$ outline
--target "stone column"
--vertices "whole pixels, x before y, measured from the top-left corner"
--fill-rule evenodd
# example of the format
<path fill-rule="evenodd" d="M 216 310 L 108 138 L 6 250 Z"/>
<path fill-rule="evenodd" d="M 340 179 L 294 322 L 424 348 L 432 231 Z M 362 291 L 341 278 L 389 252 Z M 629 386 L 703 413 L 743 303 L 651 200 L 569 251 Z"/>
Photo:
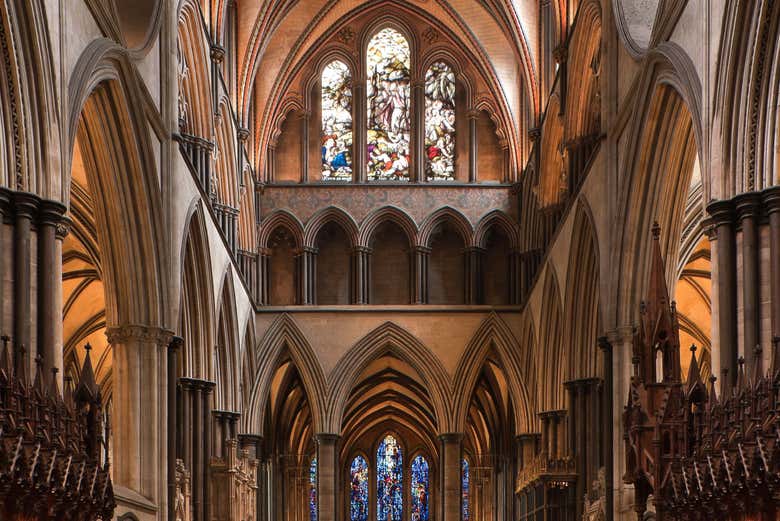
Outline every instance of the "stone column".
<path fill-rule="evenodd" d="M 172 333 L 162 328 L 137 325 L 125 325 L 109 328 L 106 332 L 113 353 L 113 460 L 112 464 L 114 488 L 118 506 L 117 515 L 132 511 L 141 521 L 156 519 L 167 511 L 167 494 L 164 470 L 168 462 L 167 453 L 167 380 L 168 376 L 167 353 L 168 345 L 172 338 Z"/>
<path fill-rule="evenodd" d="M 609 520 L 614 518 L 614 450 L 613 444 L 614 430 L 613 416 L 614 398 L 612 346 L 606 337 L 599 337 L 598 342 L 599 348 L 603 354 L 604 372 L 603 370 L 604 382 L 601 410 L 603 411 L 602 418 L 602 450 L 604 455 L 605 477 L 606 511 Z M 622 415 L 617 417 L 622 420 Z"/>
<path fill-rule="evenodd" d="M 338 449 L 339 435 L 331 433 L 317 433 L 315 437 L 317 446 L 317 487 L 318 521 L 335 521 L 337 514 L 338 482 Z"/>
<path fill-rule="evenodd" d="M 260 305 L 269 305 L 269 300 L 270 283 L 269 278 L 269 263 L 271 254 L 271 250 L 267 248 L 259 248 L 258 255 L 258 278 L 259 292 L 257 297 Z"/>
<path fill-rule="evenodd" d="M 484 285 L 483 282 L 482 261 L 485 251 L 482 247 L 470 247 L 465 249 L 464 253 L 465 259 L 465 271 L 466 279 L 465 283 L 466 293 L 465 303 L 472 305 L 482 304 L 484 302 L 483 289 Z"/>
<path fill-rule="evenodd" d="M 736 211 L 742 230 L 742 279 L 743 301 L 743 351 L 747 360 L 746 369 L 750 377 L 755 366 L 754 349 L 759 342 L 760 336 L 759 299 L 760 298 L 759 259 L 760 240 L 758 230 L 760 217 L 761 203 L 760 195 L 754 192 L 741 195 L 734 199 Z"/>
<path fill-rule="evenodd" d="M 370 266 L 372 249 L 362 246 L 358 246 L 353 249 L 352 256 L 352 279 L 351 290 L 352 304 L 368 304 L 370 299 Z"/>
<path fill-rule="evenodd" d="M 316 248 L 308 247 L 303 247 L 298 255 L 298 302 L 302 305 L 312 305 L 316 303 L 316 258 L 318 251 Z"/>
<path fill-rule="evenodd" d="M 469 137 L 468 147 L 469 161 L 469 183 L 473 183 L 477 182 L 478 174 L 478 146 L 477 123 L 479 115 L 479 110 L 469 110 L 467 114 L 468 119 Z"/>
<path fill-rule="evenodd" d="M 240 434 L 238 437 L 242 448 L 250 449 L 250 453 L 258 462 L 257 482 L 256 497 L 256 521 L 267 521 L 267 511 L 264 500 L 266 496 L 266 463 L 263 451 L 263 437 L 256 434 Z"/>
<path fill-rule="evenodd" d="M 311 115 L 311 111 L 305 111 L 300 114 L 299 118 L 301 137 L 301 156 L 300 160 L 301 168 L 301 174 L 300 181 L 306 184 L 309 180 L 309 138 L 310 140 L 309 132 Z"/>
<path fill-rule="evenodd" d="M 522 297 L 521 286 L 521 259 L 522 255 L 520 251 L 513 248 L 509 255 L 509 274 L 508 278 L 509 290 L 509 304 L 514 305 L 520 305 Z"/>
<path fill-rule="evenodd" d="M 53 267 L 55 284 L 54 293 L 54 301 L 57 311 L 56 319 L 52 325 L 54 332 L 53 366 L 62 369 L 58 372 L 57 381 L 60 389 L 63 389 L 64 364 L 63 357 L 64 344 L 63 333 L 62 307 L 63 297 L 63 268 L 62 261 L 63 243 L 64 239 L 69 232 L 70 224 L 70 220 L 65 216 L 60 222 L 56 229 L 55 240 L 55 251 L 54 255 L 56 261 Z"/>
<path fill-rule="evenodd" d="M 32 366 L 31 362 L 35 357 L 31 344 L 32 305 L 31 298 L 31 289 L 32 279 L 30 258 L 31 254 L 31 234 L 32 222 L 37 211 L 39 201 L 37 197 L 32 194 L 21 192 L 13 192 L 14 216 L 14 265 L 13 334 L 13 339 L 16 345 L 23 347 L 27 355 L 20 355 L 21 351 L 18 351 L 14 361 L 14 367 L 17 374 L 24 374 L 28 376 L 32 374 Z"/>
<path fill-rule="evenodd" d="M 11 224 L 12 220 L 12 216 L 11 195 L 10 191 L 0 187 L 0 295 L 10 295 L 12 290 L 7 285 L 7 281 L 12 278 L 12 274 L 9 272 L 13 257 L 13 249 L 11 241 L 7 239 L 6 224 Z M 9 320 L 6 316 L 5 306 L 0 305 L 0 335 L 9 335 L 11 332 L 9 325 Z"/>
<path fill-rule="evenodd" d="M 763 192 L 763 201 L 765 206 L 765 210 L 769 217 L 770 239 L 770 288 L 771 310 L 772 337 L 780 336 L 780 186 L 773 186 Z"/>
<path fill-rule="evenodd" d="M 181 337 L 175 336 L 168 345 L 167 356 L 167 408 L 167 453 L 168 507 L 167 512 L 169 520 L 175 520 L 176 478 L 176 468 L 177 450 L 178 430 L 185 426 L 178 424 L 177 391 L 177 355 L 184 342 Z"/>
<path fill-rule="evenodd" d="M 719 356 L 721 372 L 728 370 L 727 377 L 721 380 L 727 390 L 736 384 L 738 351 L 737 330 L 737 309 L 736 254 L 733 218 L 733 206 L 731 201 L 717 201 L 710 204 L 707 209 L 716 233 L 717 261 L 714 267 L 717 271 L 718 316 L 717 321 L 719 328 Z"/>
<path fill-rule="evenodd" d="M 413 291 L 413 298 L 414 304 L 426 304 L 428 301 L 428 266 L 431 249 L 425 246 L 414 246 L 413 277 L 414 284 Z"/>
<path fill-rule="evenodd" d="M 62 369 L 61 362 L 62 355 L 57 356 L 56 350 L 57 344 L 57 329 L 54 325 L 62 322 L 61 286 L 62 282 L 61 267 L 62 263 L 61 250 L 58 258 L 57 237 L 57 228 L 67 208 L 60 203 L 53 201 L 41 201 L 40 208 L 38 213 L 37 246 L 38 259 L 37 264 L 37 279 L 38 289 L 37 342 L 38 346 L 37 353 L 42 358 L 44 374 L 50 374 L 53 367 Z"/>
<path fill-rule="evenodd" d="M 444 433 L 439 436 L 441 461 L 440 468 L 442 469 L 441 478 L 442 517 L 443 521 L 461 521 L 461 477 L 462 445 L 463 433 Z"/>
<path fill-rule="evenodd" d="M 427 182 L 425 170 L 426 163 L 425 144 L 425 93 L 424 89 L 425 85 L 424 81 L 418 80 L 412 81 L 411 94 L 412 125 L 411 134 L 411 149 L 410 151 L 412 168 L 410 172 L 410 182 Z"/>
<path fill-rule="evenodd" d="M 353 180 L 359 183 L 363 183 L 367 181 L 367 153 L 366 130 L 367 115 L 366 100 L 366 78 L 354 78 L 353 119 L 353 145 L 354 149 L 353 160 Z"/>

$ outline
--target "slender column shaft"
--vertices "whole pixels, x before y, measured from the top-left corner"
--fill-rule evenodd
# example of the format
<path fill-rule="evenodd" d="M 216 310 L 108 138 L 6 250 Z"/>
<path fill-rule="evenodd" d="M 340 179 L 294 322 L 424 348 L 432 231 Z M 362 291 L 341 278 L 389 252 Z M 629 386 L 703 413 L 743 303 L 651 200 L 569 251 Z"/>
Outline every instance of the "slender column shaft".
<path fill-rule="evenodd" d="M 482 262 L 484 254 L 484 249 L 476 247 L 466 248 L 465 255 L 466 268 L 465 272 L 466 276 L 466 294 L 465 303 L 473 305 L 482 304 L 484 300 L 482 289 L 483 287 L 483 277 Z"/>
<path fill-rule="evenodd" d="M 362 247 L 358 246 L 353 250 L 352 259 L 352 304 L 368 304 L 370 300 L 370 272 L 371 252 L 370 248 Z"/>
<path fill-rule="evenodd" d="M 426 182 L 427 178 L 425 172 L 426 154 L 425 156 L 425 138 L 424 134 L 425 124 L 425 94 L 423 81 L 414 81 L 412 87 L 412 103 L 411 107 L 414 124 L 411 131 L 412 147 L 411 161 L 412 169 L 410 173 L 410 180 L 413 182 Z"/>
<path fill-rule="evenodd" d="M 37 209 L 38 201 L 34 195 L 22 192 L 17 192 L 13 194 L 15 216 L 14 239 L 14 338 L 16 346 L 24 347 L 26 355 L 22 355 L 21 350 L 15 350 L 14 368 L 17 374 L 31 375 L 31 361 L 35 356 L 31 348 L 31 325 L 32 321 L 31 308 L 31 265 L 30 261 L 31 249 L 31 234 L 32 220 Z"/>
<path fill-rule="evenodd" d="M 183 339 L 180 337 L 174 337 L 168 345 L 167 358 L 167 399 L 168 403 L 167 426 L 167 441 L 168 445 L 167 460 L 168 502 L 168 520 L 175 520 L 176 479 L 176 458 L 177 452 L 176 448 L 178 436 L 178 430 L 181 426 L 177 425 L 178 412 L 177 407 L 177 382 L 176 378 L 177 366 L 177 353 L 183 344 Z"/>
<path fill-rule="evenodd" d="M 55 350 L 57 343 L 55 323 L 61 322 L 62 304 L 57 299 L 62 281 L 61 276 L 61 269 L 56 269 L 63 262 L 57 256 L 56 234 L 58 225 L 66 209 L 62 204 L 52 201 L 42 201 L 39 213 L 39 221 L 37 233 L 38 255 L 38 303 L 37 332 L 38 354 L 42 357 L 44 374 L 50 374 L 52 367 L 62 368 L 58 365 Z"/>
<path fill-rule="evenodd" d="M 366 95 L 366 78 L 356 78 L 354 90 L 355 96 L 353 103 L 354 114 L 353 115 L 353 147 L 354 145 L 353 177 L 354 181 L 360 183 L 366 182 L 367 178 L 367 146 L 365 129 L 367 120 Z"/>
<path fill-rule="evenodd" d="M 413 295 L 415 304 L 426 304 L 428 301 L 428 268 L 429 258 L 431 250 L 424 246 L 416 246 L 414 252 L 413 274 L 414 276 L 414 290 Z"/>
<path fill-rule="evenodd" d="M 478 144 L 477 125 L 478 111 L 473 110 L 468 112 L 469 132 L 468 138 L 469 140 L 468 154 L 469 168 L 469 183 L 476 183 L 478 175 Z"/>
<path fill-rule="evenodd" d="M 309 180 L 309 141 L 310 137 L 309 132 L 311 115 L 310 112 L 305 112 L 300 116 L 301 148 L 301 157 L 300 161 L 301 167 L 301 182 L 306 184 Z"/>
<path fill-rule="evenodd" d="M 736 209 L 742 226 L 742 273 L 743 307 L 743 336 L 745 357 L 750 361 L 746 368 L 749 373 L 753 371 L 755 360 L 751 360 L 755 354 L 754 348 L 758 344 L 760 327 L 759 318 L 759 297 L 760 293 L 759 280 L 759 250 L 758 221 L 760 214 L 761 203 L 759 193 L 749 193 L 738 197 L 735 201 Z"/>
<path fill-rule="evenodd" d="M 203 519 L 205 521 L 210 512 L 210 489 L 208 481 L 209 475 L 209 464 L 212 454 L 212 422 L 209 420 L 211 416 L 211 397 L 215 384 L 212 382 L 204 382 L 201 392 L 201 397 L 202 417 L 204 418 L 203 431 L 202 458 L 202 475 Z"/>
<path fill-rule="evenodd" d="M 720 361 L 721 372 L 728 369 L 728 376 L 725 383 L 728 389 L 736 384 L 738 354 L 737 347 L 737 326 L 736 293 L 737 289 L 736 280 L 736 258 L 733 216 L 733 209 L 731 201 L 717 201 L 710 204 L 707 209 L 712 217 L 712 222 L 716 229 L 717 241 L 717 250 L 718 310 Z"/>
<path fill-rule="evenodd" d="M 439 436 L 441 447 L 440 453 L 442 458 L 441 468 L 442 472 L 442 484 L 441 489 L 443 521 L 460 521 L 461 517 L 461 466 L 463 433 L 446 433 Z"/>
<path fill-rule="evenodd" d="M 766 210 L 769 216 L 770 238 L 770 285 L 772 337 L 780 336 L 780 186 L 775 186 L 764 191 L 764 202 Z"/>

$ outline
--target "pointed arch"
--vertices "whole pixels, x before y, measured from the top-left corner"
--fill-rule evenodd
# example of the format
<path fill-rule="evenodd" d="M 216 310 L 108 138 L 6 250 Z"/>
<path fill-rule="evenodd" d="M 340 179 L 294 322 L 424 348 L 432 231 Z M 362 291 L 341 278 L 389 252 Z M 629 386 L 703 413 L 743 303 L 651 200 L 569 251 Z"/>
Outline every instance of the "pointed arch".
<path fill-rule="evenodd" d="M 460 236 L 465 246 L 472 244 L 473 240 L 473 229 L 470 222 L 461 212 L 449 206 L 447 206 L 437 210 L 426 218 L 420 227 L 417 245 L 430 247 L 432 236 L 438 227 L 445 222 L 450 223 Z"/>
<path fill-rule="evenodd" d="M 179 69 L 179 128 L 180 132 L 211 141 L 213 133 L 213 116 L 215 104 L 212 100 L 210 74 L 207 68 L 211 63 L 209 49 L 207 45 L 207 31 L 204 27 L 200 6 L 196 0 L 182 0 L 178 10 L 178 31 L 177 38 Z"/>
<path fill-rule="evenodd" d="M 328 377 L 328 385 L 330 400 L 326 424 L 331 429 L 327 432 L 340 432 L 343 413 L 348 397 L 360 374 L 372 360 L 389 353 L 410 365 L 422 378 L 430 396 L 436 416 L 437 424 L 440 432 L 447 432 L 451 424 L 449 415 L 451 398 L 449 379 L 446 372 L 439 359 L 421 341 L 393 322 L 386 322 L 366 335 L 349 349 L 340 359 Z"/>
<path fill-rule="evenodd" d="M 178 330 L 184 341 L 184 350 L 179 359 L 179 376 L 203 379 L 208 379 L 212 371 L 211 349 L 214 344 L 214 296 L 208 236 L 205 223 L 202 203 L 198 201 L 193 205 L 185 225 L 185 232 L 181 249 L 181 282 Z"/>
<path fill-rule="evenodd" d="M 508 377 L 507 381 L 512 402 L 515 424 L 518 433 L 525 432 L 533 425 L 533 403 L 527 387 L 531 382 L 520 355 L 523 350 L 517 349 L 517 345 L 522 345 L 498 314 L 492 311 L 479 327 L 467 345 L 455 371 L 453 398 L 453 425 L 457 432 L 464 432 L 468 408 L 481 371 L 487 360 L 491 350 L 495 351 Z M 534 346 L 527 344 L 526 351 Z"/>
<path fill-rule="evenodd" d="M 563 139 L 564 135 L 563 120 L 560 115 L 560 98 L 557 93 L 551 96 L 548 103 L 543 122 L 540 148 L 539 171 L 535 191 L 540 210 L 556 207 L 563 202 L 563 196 L 566 189 L 566 175 L 563 151 Z"/>
<path fill-rule="evenodd" d="M 394 206 L 385 206 L 374 211 L 365 218 L 360 225 L 358 245 L 364 247 L 370 247 L 371 240 L 377 228 L 382 224 L 389 221 L 398 226 L 403 230 L 409 242 L 410 247 L 418 243 L 417 240 L 418 231 L 417 226 L 411 216 L 403 210 Z"/>
<path fill-rule="evenodd" d="M 493 210 L 481 218 L 474 231 L 473 239 L 469 246 L 482 248 L 486 248 L 487 234 L 494 226 L 500 227 L 510 240 L 510 245 L 513 250 L 519 248 L 520 242 L 520 233 L 517 225 L 507 214 L 500 210 Z"/>
<path fill-rule="evenodd" d="M 239 352 L 239 337 L 238 322 L 235 305 L 236 300 L 234 287 L 232 266 L 228 266 L 223 275 L 221 286 L 221 296 L 216 311 L 217 318 L 215 339 L 214 368 L 210 379 L 216 383 L 215 392 L 215 408 L 223 410 L 237 410 L 238 400 L 236 395 L 239 382 L 238 368 Z"/>
<path fill-rule="evenodd" d="M 562 409 L 564 404 L 563 385 L 568 358 L 568 353 L 564 350 L 561 335 L 561 330 L 563 325 L 562 308 L 562 302 L 560 296 L 558 279 L 553 264 L 548 261 L 544 281 L 543 292 L 544 298 L 541 312 L 539 332 L 540 336 L 536 358 L 543 361 L 541 365 L 537 365 L 537 383 L 536 387 L 537 397 L 536 401 L 539 412 L 557 409 Z"/>
<path fill-rule="evenodd" d="M 251 404 L 243 421 L 248 432 L 255 432 L 263 434 L 265 427 L 265 415 L 273 374 L 283 359 L 288 356 L 299 372 L 310 404 L 314 432 L 339 432 L 325 429 L 330 425 L 325 421 L 329 401 L 328 388 L 323 371 L 318 359 L 306 337 L 295 322 L 291 315 L 285 313 L 279 316 L 268 328 L 256 348 L 254 359 L 259 362 L 251 394 Z"/>
<path fill-rule="evenodd" d="M 564 316 L 564 348 L 569 354 L 568 361 L 564 378 L 568 380 L 598 376 L 602 368 L 597 363 L 598 352 L 597 339 L 600 328 L 599 255 L 594 226 L 584 201 L 580 200 L 577 205 L 572 236 L 571 250 L 567 272 L 566 293 Z"/>
<path fill-rule="evenodd" d="M 330 223 L 335 223 L 340 226 L 349 239 L 351 248 L 357 247 L 359 239 L 359 229 L 357 224 L 350 214 L 341 208 L 334 206 L 330 206 L 317 211 L 307 222 L 304 230 L 303 247 L 315 247 L 318 234 L 323 227 Z"/>
<path fill-rule="evenodd" d="M 238 236 L 238 249 L 255 254 L 257 250 L 256 215 L 255 198 L 255 182 L 253 174 L 249 168 L 245 168 L 243 172 L 239 193 Z"/>
<path fill-rule="evenodd" d="M 215 122 L 215 149 L 214 153 L 216 157 L 215 170 L 217 201 L 234 209 L 239 207 L 239 182 L 237 152 L 237 141 L 230 103 L 226 96 L 222 96 L 219 101 Z"/>
<path fill-rule="evenodd" d="M 288 231 L 294 240 L 296 248 L 301 248 L 304 243 L 304 226 L 297 217 L 287 210 L 276 210 L 264 218 L 260 226 L 259 243 L 259 248 L 268 248 L 270 236 L 277 228 L 282 227 Z"/>

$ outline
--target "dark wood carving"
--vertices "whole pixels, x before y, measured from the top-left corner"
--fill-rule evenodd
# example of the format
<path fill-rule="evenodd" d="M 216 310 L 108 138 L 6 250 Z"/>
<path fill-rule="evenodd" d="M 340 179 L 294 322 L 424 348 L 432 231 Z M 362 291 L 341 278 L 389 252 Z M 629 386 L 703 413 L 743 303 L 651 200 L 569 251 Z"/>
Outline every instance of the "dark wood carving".
<path fill-rule="evenodd" d="M 648 300 L 642 304 L 640 326 L 635 334 L 633 358 L 634 371 L 623 419 L 626 454 L 625 482 L 634 485 L 635 507 L 638 519 L 644 519 L 654 508 L 657 520 L 678 520 L 741 519 L 776 520 L 780 509 L 780 368 L 777 339 L 774 343 L 771 367 L 765 372 L 761 369 L 761 356 L 756 356 L 750 379 L 746 375 L 744 360 L 740 357 L 736 387 L 722 386 L 720 396 L 715 391 L 715 377 L 710 377 L 709 388 L 702 380 L 694 346 L 691 347 L 691 362 L 686 381 L 682 382 L 679 358 L 679 333 L 674 303 L 669 300 L 656 225 L 654 235 L 652 267 Z"/>
<path fill-rule="evenodd" d="M 112 518 L 115 506 L 108 462 L 108 422 L 103 413 L 99 388 L 96 383 L 88 349 L 78 384 L 74 389 L 69 381 L 64 393 L 58 388 L 56 368 L 48 376 L 43 374 L 41 359 L 37 360 L 37 371 L 31 383 L 26 371 L 15 371 L 14 367 L 27 367 L 24 347 L 18 345 L 11 354 L 8 337 L 3 337 L 0 347 L 0 518 L 4 521 L 27 521 L 42 520 L 77 521 L 108 520 Z"/>

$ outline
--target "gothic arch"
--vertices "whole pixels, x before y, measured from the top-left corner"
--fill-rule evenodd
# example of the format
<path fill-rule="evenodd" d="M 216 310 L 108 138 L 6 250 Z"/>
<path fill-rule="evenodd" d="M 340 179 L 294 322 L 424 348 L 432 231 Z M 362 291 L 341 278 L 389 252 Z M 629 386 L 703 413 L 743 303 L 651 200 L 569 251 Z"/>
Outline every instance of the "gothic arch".
<path fill-rule="evenodd" d="M 200 7 L 196 0 L 182 0 L 178 10 L 178 34 L 177 41 L 179 56 L 179 79 L 180 83 L 179 122 L 180 131 L 210 141 L 213 134 L 213 124 L 214 104 L 212 100 L 210 74 L 207 68 L 211 62 L 210 57 L 210 50 L 207 46 L 207 30 L 203 26 Z"/>
<path fill-rule="evenodd" d="M 254 377 L 257 373 L 258 368 L 257 361 L 255 357 L 257 344 L 254 314 L 250 313 L 247 319 L 241 352 L 239 393 L 240 407 L 241 412 L 250 410 L 251 395 Z"/>
<path fill-rule="evenodd" d="M 618 239 L 618 262 L 619 272 L 614 312 L 618 325 L 631 324 L 640 299 L 648 270 L 651 223 L 656 219 L 661 226 L 662 248 L 668 266 L 674 267 L 678 255 L 679 239 L 687 191 L 697 154 L 701 161 L 705 194 L 709 185 L 705 156 L 701 152 L 701 87 L 690 59 L 675 44 L 665 43 L 649 53 L 647 65 L 640 76 L 635 95 L 648 101 L 646 105 L 636 107 L 630 125 L 627 153 L 623 165 L 627 176 L 621 185 L 618 207 L 619 222 L 624 223 Z"/>
<path fill-rule="evenodd" d="M 296 216 L 286 210 L 275 210 L 264 219 L 260 225 L 259 244 L 259 248 L 268 248 L 271 234 L 279 227 L 283 227 L 290 233 L 294 240 L 296 248 L 301 248 L 304 243 L 304 237 L 303 226 Z"/>
<path fill-rule="evenodd" d="M 238 236 L 238 248 L 246 252 L 256 253 L 257 236 L 256 229 L 257 222 L 256 221 L 255 192 L 255 182 L 251 171 L 247 167 L 243 173 L 242 181 L 239 193 Z"/>
<path fill-rule="evenodd" d="M 44 4 L 41 0 L 5 2 L 0 9 L 0 52 L 4 59 L 0 61 L 0 118 L 2 122 L 4 159 L 0 163 L 0 185 L 16 190 L 35 193 L 46 199 L 67 201 L 66 182 L 60 178 L 61 136 L 61 123 L 58 113 L 54 66 Z"/>
<path fill-rule="evenodd" d="M 256 348 L 254 358 L 259 364 L 254 378 L 250 404 L 243 422 L 247 432 L 255 432 L 262 435 L 265 428 L 266 408 L 274 373 L 281 361 L 288 357 L 299 372 L 312 409 L 313 432 L 335 432 L 327 430 L 326 415 L 329 399 L 325 377 L 317 356 L 303 333 L 289 314 L 281 314 L 268 328 Z"/>
<path fill-rule="evenodd" d="M 510 219 L 508 215 L 499 210 L 493 210 L 481 218 L 475 229 L 471 246 L 485 248 L 488 232 L 495 226 L 500 227 L 510 240 L 510 245 L 512 249 L 518 249 L 520 242 L 519 231 L 516 224 Z"/>
<path fill-rule="evenodd" d="M 539 153 L 539 172 L 535 190 L 540 210 L 556 206 L 563 201 L 563 193 L 566 189 L 565 176 L 566 165 L 563 160 L 563 139 L 564 135 L 563 120 L 559 113 L 560 109 L 560 98 L 556 93 L 550 97 L 545 113 Z"/>
<path fill-rule="evenodd" d="M 517 433 L 528 432 L 533 424 L 533 406 L 526 382 L 529 376 L 521 359 L 517 346 L 522 345 L 499 315 L 493 311 L 481 324 L 467 345 L 455 372 L 453 395 L 453 415 L 452 422 L 456 432 L 462 432 L 466 422 L 467 412 L 478 378 L 491 350 L 495 350 L 508 377 L 509 392 L 514 410 L 515 426 Z M 532 349 L 533 345 L 526 345 L 527 349 Z"/>
<path fill-rule="evenodd" d="M 202 379 L 208 379 L 212 371 L 211 351 L 214 344 L 214 311 L 212 271 L 210 262 L 209 241 L 201 203 L 195 203 L 191 209 L 185 225 L 185 231 L 181 252 L 181 290 L 178 331 L 184 340 L 184 349 L 179 358 L 180 363 L 179 376 L 183 376 Z"/>
<path fill-rule="evenodd" d="M 538 412 L 556 409 L 562 409 L 564 405 L 563 384 L 569 356 L 564 349 L 561 332 L 563 325 L 563 313 L 557 277 L 552 263 L 548 261 L 542 293 L 545 297 L 542 306 L 539 330 L 539 340 L 536 360 L 543 360 L 543 364 L 537 364 L 537 383 L 536 387 L 537 395 L 536 403 Z"/>
<path fill-rule="evenodd" d="M 460 236 L 465 247 L 473 242 L 473 230 L 471 225 L 467 218 L 459 211 L 451 207 L 447 206 L 439 209 L 427 217 L 420 227 L 417 241 L 420 246 L 430 247 L 433 234 L 442 223 L 450 223 Z"/>
<path fill-rule="evenodd" d="M 599 84 L 602 36 L 602 16 L 600 3 L 595 0 L 587 0 L 580 5 L 576 22 L 568 48 L 571 53 L 567 62 L 566 116 L 564 137 L 567 142 L 582 137 L 594 135 L 600 132 L 601 105 Z"/>
<path fill-rule="evenodd" d="M 108 40 L 99 39 L 88 45 L 75 67 L 69 86 L 69 105 L 68 134 L 71 151 L 78 135 L 84 153 L 93 156 L 95 170 L 86 172 L 95 201 L 99 244 L 104 254 L 104 263 L 108 322 L 110 326 L 117 324 L 141 324 L 151 326 L 166 325 L 167 295 L 166 273 L 161 248 L 166 242 L 162 236 L 162 205 L 153 153 L 146 127 L 145 108 L 147 101 L 138 85 L 126 52 Z M 133 257 L 139 259 L 139 263 L 126 263 L 122 260 Z M 72 151 L 67 160 L 69 168 Z"/>
<path fill-rule="evenodd" d="M 303 243 L 304 247 L 309 247 L 314 248 L 316 245 L 317 237 L 321 229 L 328 224 L 335 223 L 342 229 L 349 239 L 352 248 L 358 245 L 359 237 L 359 231 L 358 226 L 354 219 L 345 211 L 341 208 L 333 206 L 329 206 L 318 211 L 307 221 L 304 231 Z"/>
<path fill-rule="evenodd" d="M 391 206 L 385 206 L 374 211 L 365 218 L 361 223 L 359 231 L 358 242 L 358 246 L 370 247 L 370 243 L 376 229 L 382 224 L 389 221 L 398 226 L 404 231 L 409 242 L 410 247 L 417 244 L 418 229 L 412 217 L 403 210 L 397 207 Z"/>
<path fill-rule="evenodd" d="M 215 141 L 216 164 L 215 165 L 217 198 L 220 203 L 235 209 L 239 208 L 238 193 L 239 188 L 238 163 L 236 156 L 236 137 L 232 120 L 229 100 L 224 96 L 220 98 L 216 116 Z"/>
<path fill-rule="evenodd" d="M 232 267 L 228 266 L 224 273 L 220 291 L 221 297 L 216 310 L 217 317 L 214 369 L 211 376 L 212 381 L 216 382 L 215 395 L 215 408 L 225 410 L 238 410 L 238 398 L 236 394 L 239 382 L 238 367 L 239 350 L 240 346 L 239 341 L 238 321 L 235 306 L 236 299 L 233 283 L 233 274 Z"/>
<path fill-rule="evenodd" d="M 365 336 L 350 348 L 348 352 L 342 356 L 328 377 L 329 399 L 330 405 L 325 424 L 329 432 L 339 432 L 346 402 L 358 376 L 372 360 L 389 353 L 409 364 L 421 377 L 427 387 L 437 419 L 437 424 L 441 432 L 448 432 L 451 425 L 450 411 L 451 389 L 446 371 L 437 357 L 418 339 L 397 324 L 390 322 L 386 322 Z"/>
<path fill-rule="evenodd" d="M 565 330 L 563 345 L 569 355 L 564 380 L 570 380 L 597 376 L 602 370 L 597 365 L 597 337 L 600 331 L 599 264 L 599 254 L 594 225 L 583 201 L 577 205 L 572 236 L 572 243 L 567 274 L 565 308 L 563 317 Z"/>

